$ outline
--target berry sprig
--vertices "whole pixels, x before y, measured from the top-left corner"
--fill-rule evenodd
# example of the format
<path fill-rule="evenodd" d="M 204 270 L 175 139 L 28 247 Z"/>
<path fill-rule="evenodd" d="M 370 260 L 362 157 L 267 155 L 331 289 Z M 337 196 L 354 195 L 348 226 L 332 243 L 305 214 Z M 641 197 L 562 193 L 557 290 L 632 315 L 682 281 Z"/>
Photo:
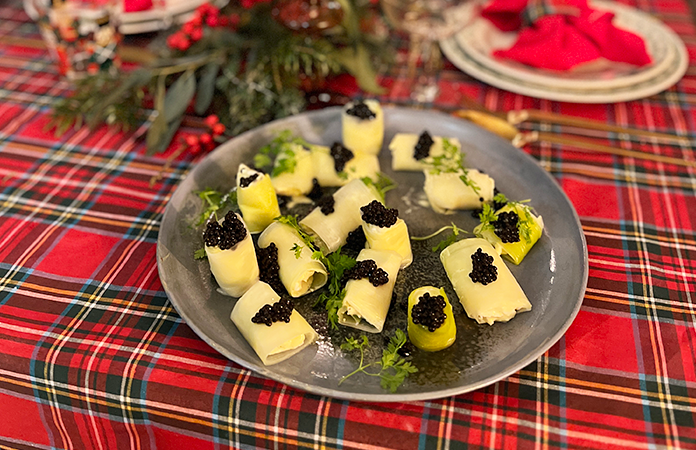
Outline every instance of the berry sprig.
<path fill-rule="evenodd" d="M 210 28 L 225 27 L 231 26 L 234 30 L 239 22 L 239 17 L 236 13 L 229 16 L 221 14 L 219 8 L 209 3 L 204 3 L 197 8 L 190 20 L 183 24 L 179 31 L 175 32 L 167 38 L 167 45 L 174 50 L 185 51 L 189 49 L 193 43 L 200 41 L 204 37 L 206 27 Z"/>

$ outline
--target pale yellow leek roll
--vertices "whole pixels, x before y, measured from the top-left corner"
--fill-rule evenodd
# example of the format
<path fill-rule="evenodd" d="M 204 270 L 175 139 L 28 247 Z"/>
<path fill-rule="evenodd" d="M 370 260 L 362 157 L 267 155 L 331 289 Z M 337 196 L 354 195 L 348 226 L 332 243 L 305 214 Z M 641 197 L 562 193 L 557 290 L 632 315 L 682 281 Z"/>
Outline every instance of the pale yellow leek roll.
<path fill-rule="evenodd" d="M 286 143 L 276 158 L 271 176 L 272 183 L 277 195 L 296 196 L 303 195 L 309 193 L 313 186 L 313 180 L 315 176 L 310 152 L 301 145 L 293 143 Z"/>
<path fill-rule="evenodd" d="M 278 251 L 279 278 L 292 297 L 299 297 L 323 287 L 328 278 L 326 269 L 322 262 L 312 258 L 313 250 L 306 245 L 297 232 L 292 226 L 278 222 L 274 222 L 266 228 L 257 241 L 260 248 L 267 248 L 271 243 L 275 243 Z"/>
<path fill-rule="evenodd" d="M 378 333 L 382 331 L 390 305 L 394 286 L 402 258 L 396 252 L 385 250 L 363 249 L 357 257 L 357 261 L 368 260 L 374 260 L 377 266 L 387 272 L 389 280 L 386 284 L 376 287 L 366 278 L 355 280 L 350 280 L 346 283 L 345 294 L 342 305 L 338 310 L 338 323 L 372 333 Z"/>
<path fill-rule="evenodd" d="M 362 226 L 366 239 L 366 248 L 378 250 L 390 250 L 399 254 L 403 258 L 399 267 L 404 268 L 411 264 L 413 257 L 408 229 L 404 220 L 399 218 L 396 223 L 389 227 L 380 227 L 363 221 Z"/>
<path fill-rule="evenodd" d="M 205 246 L 205 251 L 210 265 L 211 271 L 221 289 L 227 294 L 234 297 L 238 297 L 245 293 L 259 278 L 259 270 L 253 242 L 251 235 L 247 232 L 246 237 L 240 242 L 230 249 L 222 250 L 218 247 Z"/>
<path fill-rule="evenodd" d="M 280 216 L 280 211 L 276 194 L 269 175 L 263 173 L 250 168 L 244 164 L 240 164 L 238 170 L 236 179 L 237 187 L 237 202 L 242 215 L 248 228 L 250 233 L 258 233 L 264 230 L 276 217 Z M 256 178 L 246 187 L 240 187 L 240 180 L 250 177 L 256 175 Z"/>
<path fill-rule="evenodd" d="M 278 363 L 296 354 L 314 342 L 317 338 L 317 333 L 296 310 L 292 311 L 289 322 L 275 322 L 270 326 L 255 323 L 251 320 L 264 305 L 272 305 L 281 298 L 266 282 L 258 281 L 237 301 L 231 313 L 230 318 L 247 341 L 265 365 L 270 365 Z"/>
<path fill-rule="evenodd" d="M 413 134 L 400 133 L 395 135 L 389 145 L 392 157 L 392 170 L 397 171 L 421 171 L 427 168 L 428 158 L 416 159 L 414 156 L 415 147 L 421 135 Z M 434 142 L 429 151 L 429 158 L 445 155 L 442 137 L 434 136 L 432 138 Z M 455 138 L 447 138 L 447 142 L 459 151 L 461 147 L 460 141 Z"/>
<path fill-rule="evenodd" d="M 496 233 L 493 225 L 484 226 L 481 224 L 474 228 L 473 232 L 478 236 L 488 240 L 499 254 L 516 265 L 520 263 L 542 235 L 544 225 L 542 217 L 534 215 L 528 206 L 518 203 L 509 203 L 494 213 L 497 218 L 501 213 L 513 211 L 518 215 L 519 219 L 518 227 L 520 240 L 516 242 L 503 243 Z M 522 232 L 522 229 L 526 229 L 527 233 Z"/>
<path fill-rule="evenodd" d="M 459 241 L 447 247 L 441 252 L 440 257 L 442 263 L 458 297 L 468 316 L 480 323 L 506 322 L 513 318 L 517 312 L 530 311 L 532 306 L 527 297 L 506 265 L 490 243 L 484 239 L 478 238 L 472 238 Z M 487 285 L 472 281 L 470 275 L 473 265 L 471 256 L 480 248 L 485 253 L 493 257 L 493 264 L 497 269 L 497 279 Z"/>
<path fill-rule="evenodd" d="M 333 194 L 334 200 L 334 212 L 325 216 L 318 206 L 299 223 L 309 234 L 319 238 L 317 243 L 325 254 L 332 253 L 345 243 L 348 235 L 352 231 L 361 226 L 362 220 L 360 208 L 377 199 L 376 192 L 360 180 L 356 179 L 351 181 Z"/>
<path fill-rule="evenodd" d="M 461 177 L 465 172 L 444 172 L 435 174 L 428 170 L 424 171 L 425 175 L 424 191 L 433 210 L 441 214 L 450 214 L 455 210 L 480 209 L 484 202 L 493 201 L 495 184 L 493 178 L 474 169 L 468 169 L 465 174 L 469 181 L 477 187 L 478 192 L 471 186 L 464 183 Z"/>
<path fill-rule="evenodd" d="M 316 178 L 320 186 L 327 187 L 334 187 L 346 185 L 350 180 L 366 177 L 376 180 L 380 171 L 379 161 L 377 155 L 354 153 L 354 157 L 346 163 L 344 169 L 340 172 L 336 172 L 334 160 L 330 153 L 330 147 L 314 145 L 310 149 Z"/>
<path fill-rule="evenodd" d="M 365 100 L 364 102 L 376 116 L 368 119 L 361 119 L 346 112 L 355 105 L 351 102 L 344 106 L 341 117 L 342 119 L 342 135 L 343 145 L 351 151 L 375 155 L 379 154 L 382 146 L 384 135 L 384 120 L 382 108 L 377 100 Z"/>

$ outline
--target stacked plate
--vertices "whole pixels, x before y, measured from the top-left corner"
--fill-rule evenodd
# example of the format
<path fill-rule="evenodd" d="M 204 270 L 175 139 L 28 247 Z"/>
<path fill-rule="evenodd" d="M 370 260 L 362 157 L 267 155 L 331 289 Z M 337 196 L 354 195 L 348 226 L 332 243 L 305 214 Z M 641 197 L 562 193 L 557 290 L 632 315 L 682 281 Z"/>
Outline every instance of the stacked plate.
<path fill-rule="evenodd" d="M 684 44 L 674 32 L 658 20 L 640 11 L 620 4 L 597 1 L 591 4 L 595 9 L 611 11 L 615 14 L 614 22 L 616 26 L 640 35 L 645 41 L 653 62 L 647 66 L 639 67 L 602 60 L 581 66 L 578 70 L 563 72 L 530 67 L 514 61 L 492 57 L 493 50 L 509 48 L 517 38 L 517 33 L 502 32 L 484 18 L 479 18 L 461 32 L 446 40 L 440 42 L 443 52 L 454 65 L 473 77 L 497 87 L 528 96 L 552 100 L 582 103 L 605 103 L 634 100 L 661 92 L 679 81 L 687 69 L 689 60 Z"/>

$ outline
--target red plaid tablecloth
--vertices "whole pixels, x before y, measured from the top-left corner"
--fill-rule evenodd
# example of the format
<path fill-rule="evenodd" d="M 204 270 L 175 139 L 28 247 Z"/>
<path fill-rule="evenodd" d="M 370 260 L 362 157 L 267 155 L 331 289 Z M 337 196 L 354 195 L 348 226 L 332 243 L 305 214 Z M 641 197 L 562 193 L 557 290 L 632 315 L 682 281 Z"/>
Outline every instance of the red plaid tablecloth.
<path fill-rule="evenodd" d="M 35 25 L 23 14 L 19 0 L 0 5 L 0 448 L 92 449 L 153 448 L 439 448 L 696 448 L 696 170 L 690 168 L 571 150 L 559 145 L 535 144 L 525 147 L 557 179 L 579 212 L 589 251 L 589 283 L 581 311 L 565 336 L 538 360 L 503 381 L 468 394 L 427 402 L 375 404 L 344 401 L 312 395 L 261 377 L 225 359 L 195 335 L 168 302 L 157 273 L 155 250 L 161 216 L 172 192 L 193 164 L 187 160 L 176 162 L 153 187 L 148 182 L 163 166 L 162 156 L 145 157 L 143 137 L 148 123 L 129 133 L 82 129 L 57 137 L 45 129 L 53 101 L 69 92 L 70 85 L 59 78 L 44 49 L 27 44 L 26 38 L 40 39 Z M 495 110 L 535 108 L 696 137 L 696 74 L 692 66 L 683 80 L 667 91 L 639 101 L 604 105 L 567 104 L 530 98 L 495 89 L 449 66 L 438 77 L 442 93 L 434 107 L 451 111 L 466 95 Z M 656 15 L 681 36 L 694 60 L 696 32 L 685 0 L 644 0 L 629 3 Z M 694 146 L 648 145 L 608 136 L 607 144 L 695 160 Z M 382 81 L 392 89 L 381 100 L 386 103 L 408 104 L 404 70 L 393 69 Z"/>

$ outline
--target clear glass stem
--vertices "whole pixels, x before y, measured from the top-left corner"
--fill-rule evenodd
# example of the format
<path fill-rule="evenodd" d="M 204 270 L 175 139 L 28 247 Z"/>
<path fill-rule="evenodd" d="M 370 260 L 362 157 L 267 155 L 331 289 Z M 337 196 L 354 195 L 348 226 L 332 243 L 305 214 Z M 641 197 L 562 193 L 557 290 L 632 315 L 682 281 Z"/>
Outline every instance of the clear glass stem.
<path fill-rule="evenodd" d="M 434 40 L 425 38 L 416 34 L 412 34 L 410 38 L 409 54 L 408 59 L 408 72 L 411 88 L 411 98 L 416 101 L 422 103 L 428 103 L 433 102 L 439 93 L 439 89 L 437 83 L 437 75 L 441 67 L 441 54 L 438 42 Z M 419 55 L 421 60 L 421 65 L 419 70 L 418 63 Z"/>

